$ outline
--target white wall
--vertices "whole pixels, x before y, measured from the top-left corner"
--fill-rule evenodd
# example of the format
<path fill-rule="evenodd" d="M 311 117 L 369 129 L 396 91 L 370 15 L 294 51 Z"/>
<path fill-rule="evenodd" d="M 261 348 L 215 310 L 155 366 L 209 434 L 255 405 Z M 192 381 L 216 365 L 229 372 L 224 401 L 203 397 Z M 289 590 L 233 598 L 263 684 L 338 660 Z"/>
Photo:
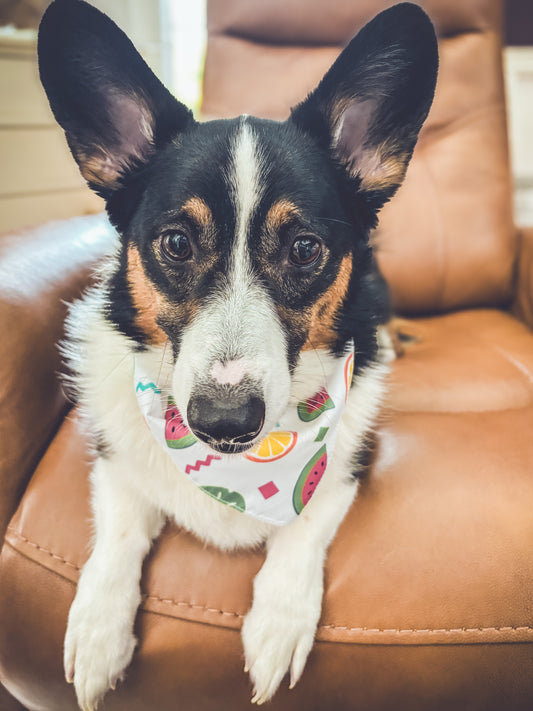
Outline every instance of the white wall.
<path fill-rule="evenodd" d="M 515 186 L 515 213 L 517 224 L 522 225 L 533 225 L 533 47 L 507 47 L 504 52 L 509 130 L 511 156 Z"/>

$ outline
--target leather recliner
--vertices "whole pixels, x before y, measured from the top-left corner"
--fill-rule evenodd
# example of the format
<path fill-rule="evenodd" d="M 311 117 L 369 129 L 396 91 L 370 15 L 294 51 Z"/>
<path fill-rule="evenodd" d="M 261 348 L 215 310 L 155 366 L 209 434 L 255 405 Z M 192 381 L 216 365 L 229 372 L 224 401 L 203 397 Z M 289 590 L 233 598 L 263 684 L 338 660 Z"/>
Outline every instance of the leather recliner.
<path fill-rule="evenodd" d="M 513 227 L 501 65 L 501 3 L 495 0 L 422 0 L 438 29 L 441 63 L 436 99 L 402 188 L 384 211 L 375 237 L 380 265 L 391 286 L 405 354 L 395 362 L 378 430 L 374 460 L 358 496 L 331 547 L 326 572 L 326 594 L 316 642 L 300 683 L 290 692 L 285 681 L 269 707 L 274 711 L 340 709 L 374 711 L 533 709 L 533 231 Z M 76 407 L 67 401 L 56 376 L 61 366 L 56 344 L 61 337 L 66 302 L 76 297 L 90 278 L 90 269 L 106 250 L 110 229 L 101 217 L 81 218 L 3 237 L 0 244 L 0 395 L 0 532 L 5 537 L 0 559 L 0 652 L 1 708 L 37 711 L 76 711 L 74 691 L 62 678 L 62 641 L 79 571 L 88 555 L 90 536 L 88 492 L 89 453 Z M 239 630 L 251 600 L 253 578 L 264 558 L 261 551 L 226 554 L 204 546 L 186 532 L 168 524 L 146 562 L 142 580 L 143 602 L 135 624 L 140 643 L 124 683 L 105 697 L 105 710 L 212 711 L 250 709 L 251 687 L 245 674 Z M 279 119 L 313 87 L 344 44 L 375 13 L 393 3 L 380 0 L 261 0 L 208 0 L 209 37 L 205 77 L 204 113 L 209 117 L 250 113 Z"/>

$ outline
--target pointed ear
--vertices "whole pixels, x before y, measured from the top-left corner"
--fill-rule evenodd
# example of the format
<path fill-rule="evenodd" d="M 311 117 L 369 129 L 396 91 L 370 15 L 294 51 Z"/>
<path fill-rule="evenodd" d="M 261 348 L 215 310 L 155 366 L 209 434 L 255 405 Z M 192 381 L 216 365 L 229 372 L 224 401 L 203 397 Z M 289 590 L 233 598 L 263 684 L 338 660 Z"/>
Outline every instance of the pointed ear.
<path fill-rule="evenodd" d="M 143 166 L 154 152 L 178 133 L 194 122 L 191 111 L 174 99 L 149 68 L 126 36 L 107 16 L 81 0 L 55 0 L 48 8 L 41 22 L 38 45 L 40 76 L 56 119 L 65 131 L 68 143 L 83 175 L 93 189 L 107 199 L 135 170 Z"/>
<path fill-rule="evenodd" d="M 291 118 L 301 129 L 313 135 L 343 165 L 376 212 L 393 195 L 402 182 L 421 127 L 429 111 L 434 93 L 438 67 L 437 41 L 431 21 L 417 5 L 403 2 L 381 13 L 358 33 L 337 59 L 314 92 L 291 112 Z"/>

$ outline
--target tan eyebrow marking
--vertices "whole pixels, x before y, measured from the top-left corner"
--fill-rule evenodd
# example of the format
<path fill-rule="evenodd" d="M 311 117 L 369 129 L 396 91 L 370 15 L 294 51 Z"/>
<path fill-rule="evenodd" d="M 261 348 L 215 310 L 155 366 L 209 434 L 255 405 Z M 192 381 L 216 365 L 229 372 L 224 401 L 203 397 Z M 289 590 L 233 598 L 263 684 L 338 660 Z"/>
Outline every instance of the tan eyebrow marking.
<path fill-rule="evenodd" d="M 266 217 L 265 222 L 266 228 L 276 232 L 284 225 L 291 221 L 295 216 L 299 215 L 299 211 L 295 204 L 285 198 L 283 198 L 274 203 L 269 210 Z"/>
<path fill-rule="evenodd" d="M 189 217 L 199 226 L 205 230 L 214 229 L 214 222 L 212 212 L 206 202 L 199 197 L 195 196 L 188 199 L 182 207 L 182 212 Z"/>

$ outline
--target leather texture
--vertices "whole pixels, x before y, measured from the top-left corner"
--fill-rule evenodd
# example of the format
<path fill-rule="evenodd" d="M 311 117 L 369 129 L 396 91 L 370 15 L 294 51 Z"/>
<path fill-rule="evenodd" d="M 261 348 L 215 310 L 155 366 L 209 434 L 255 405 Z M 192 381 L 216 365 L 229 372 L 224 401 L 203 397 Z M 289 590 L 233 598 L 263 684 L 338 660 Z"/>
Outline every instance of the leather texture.
<path fill-rule="evenodd" d="M 376 437 L 373 461 L 358 496 L 332 545 L 327 563 L 325 603 L 316 641 L 301 682 L 290 692 L 286 679 L 269 707 L 274 711 L 322 711 L 326 708 L 352 711 L 529 711 L 533 706 L 533 563 L 530 550 L 533 537 L 533 231 L 522 231 L 518 247 L 511 227 L 499 53 L 499 3 L 486 0 L 428 0 L 424 5 L 438 22 L 443 56 L 439 97 L 404 191 L 384 214 L 380 236 L 383 264 L 404 313 L 416 310 L 425 315 L 395 321 L 404 355 L 395 361 Z M 103 218 L 82 218 L 0 238 L 0 401 L 0 527 L 7 529 L 0 557 L 0 680 L 12 696 L 0 695 L 1 711 L 32 711 L 77 711 L 73 690 L 62 678 L 62 643 L 77 577 L 90 549 L 89 488 L 90 457 L 78 411 L 71 409 L 56 376 L 61 366 L 56 344 L 63 331 L 65 306 L 90 280 L 91 267 L 111 246 L 114 235 Z M 188 533 L 169 524 L 155 545 L 142 571 L 143 602 L 135 627 L 140 643 L 124 683 L 106 696 L 105 711 L 244 711 L 250 708 L 251 687 L 245 674 L 239 630 L 251 600 L 253 578 L 264 558 L 261 551 L 226 554 L 202 545 Z M 218 114 L 268 110 L 280 112 L 309 88 L 354 30 L 388 3 L 374 0 L 305 3 L 301 0 L 209 0 L 210 34 L 204 108 Z M 513 296 L 512 312 L 500 307 Z M 465 308 L 485 303 L 491 308 Z"/>
<path fill-rule="evenodd" d="M 437 708 L 498 709 L 502 690 L 511 695 L 508 708 L 527 708 L 533 698 L 533 677 L 526 672 L 533 661 L 531 599 L 527 582 L 533 580 L 533 564 L 526 541 L 533 540 L 533 479 L 530 475 L 533 456 L 533 333 L 504 312 L 484 310 L 399 322 L 406 353 L 394 365 L 389 398 L 382 416 L 372 470 L 332 546 L 328 560 L 325 605 L 310 666 L 297 690 L 282 689 L 271 708 L 324 708 L 331 691 L 331 673 L 336 677 L 336 691 L 347 709 L 358 699 L 363 708 L 425 709 L 430 688 Z M 237 633 L 251 601 L 252 579 L 262 563 L 262 552 L 226 554 L 199 544 L 192 536 L 169 525 L 155 546 L 144 568 L 142 611 L 137 620 L 142 643 L 125 686 L 107 698 L 106 708 L 148 709 L 174 709 L 174 696 L 156 696 L 162 674 L 166 689 L 184 690 L 183 709 L 219 709 L 221 693 L 230 709 L 248 708 L 248 683 L 242 671 L 242 651 Z M 87 556 L 90 533 L 88 499 L 89 459 L 85 455 L 84 433 L 75 410 L 64 422 L 36 470 L 8 530 L 0 569 L 0 662 L 10 690 L 30 709 L 75 709 L 71 689 L 61 683 L 61 650 L 66 618 L 79 571 Z M 383 664 L 410 670 L 400 706 L 394 690 L 400 679 L 381 672 Z M 491 670 L 482 687 L 452 673 L 463 658 L 469 660 L 480 680 Z M 429 659 L 448 675 L 447 684 L 426 687 Z M 332 672 L 332 666 L 358 669 L 363 655 L 365 676 Z M 376 679 L 380 679 L 379 701 L 374 698 Z M 37 628 L 43 645 L 31 638 Z M 198 678 L 207 669 L 208 680 Z"/>
<path fill-rule="evenodd" d="M 23 231 L 0 238 L 0 322 L 2 326 L 2 337 L 0 341 L 0 401 L 4 404 L 0 410 L 0 529 L 2 535 L 30 476 L 68 407 L 64 389 L 56 377 L 50 377 L 62 369 L 58 344 L 62 337 L 67 303 L 77 297 L 87 285 L 91 267 L 105 252 L 114 238 L 113 232 L 102 215 L 48 224 L 38 229 Z"/>
<path fill-rule="evenodd" d="M 4 687 L 0 685 L 0 709 L 3 711 L 25 711 L 23 706 L 10 694 L 7 691 Z"/>
<path fill-rule="evenodd" d="M 433 19 L 439 36 L 440 69 L 434 104 L 421 133 L 406 179 L 395 198 L 383 209 L 376 237 L 379 263 L 392 288 L 396 309 L 405 313 L 426 313 L 464 306 L 501 305 L 509 299 L 515 251 L 515 231 L 512 223 L 505 109 L 502 82 L 500 32 L 502 3 L 492 0 L 424 0 L 419 3 Z M 313 89 L 349 39 L 380 10 L 395 3 L 379 0 L 320 2 L 270 0 L 254 3 L 243 0 L 208 0 L 209 41 L 206 60 L 203 111 L 207 117 L 232 116 L 244 113 L 276 119 L 287 118 L 290 109 Z"/>

